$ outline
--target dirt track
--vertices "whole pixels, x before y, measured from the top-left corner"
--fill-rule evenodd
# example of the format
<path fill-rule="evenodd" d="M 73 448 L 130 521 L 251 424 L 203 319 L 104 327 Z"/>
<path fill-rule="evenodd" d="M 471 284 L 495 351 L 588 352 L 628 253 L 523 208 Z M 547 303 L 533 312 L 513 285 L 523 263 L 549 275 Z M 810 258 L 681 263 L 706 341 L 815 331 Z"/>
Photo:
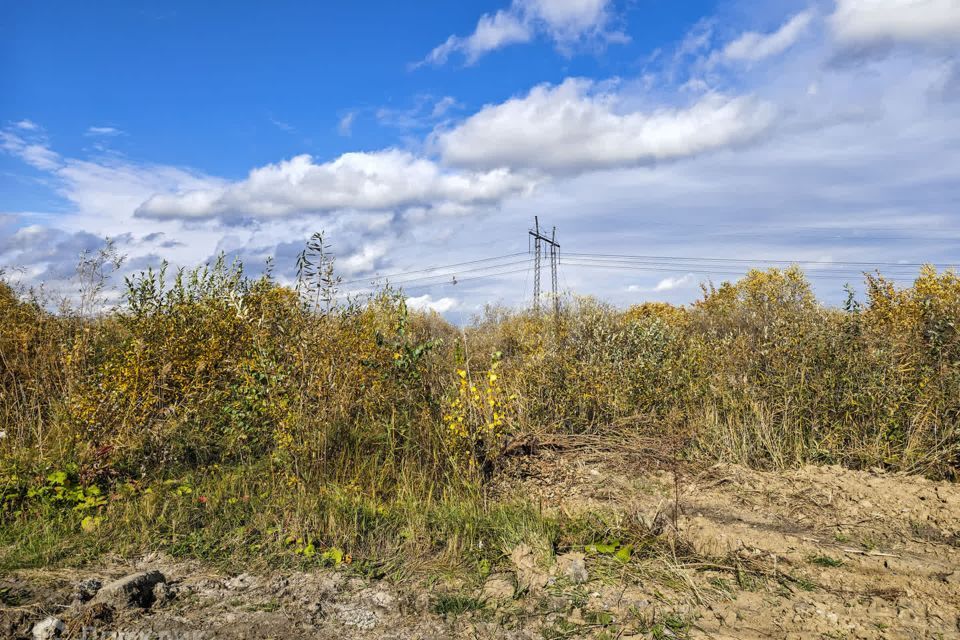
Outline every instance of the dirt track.
<path fill-rule="evenodd" d="M 578 585 L 568 570 L 581 556 L 545 558 L 526 548 L 512 550 L 512 570 L 492 575 L 484 585 L 474 586 L 455 579 L 397 584 L 366 580 L 331 571 L 277 575 L 222 575 L 195 565 L 152 556 L 133 563 L 117 562 L 86 570 L 24 571 L 0 579 L 0 588 L 7 605 L 0 614 L 0 637 L 29 637 L 29 627 L 47 615 L 59 615 L 68 631 L 81 638 L 83 626 L 96 630 L 154 631 L 154 637 L 251 638 L 346 638 L 543 637 L 886 638 L 960 637 L 960 486 L 910 477 L 813 466 L 789 473 L 764 473 L 726 465 L 674 476 L 671 471 L 626 471 L 627 464 L 607 465 L 579 454 L 549 452 L 516 461 L 500 484 L 502 490 L 520 491 L 550 509 L 572 514 L 590 512 L 645 522 L 677 541 L 686 549 L 674 558 L 659 556 L 633 562 L 621 572 L 610 559 L 587 554 L 584 564 L 589 581 Z M 80 579 L 109 579 L 150 568 L 164 572 L 167 583 L 149 608 L 98 609 L 88 604 L 66 609 Z M 445 592 L 464 594 L 486 604 L 479 610 L 444 616 L 437 613 L 437 595 Z"/>

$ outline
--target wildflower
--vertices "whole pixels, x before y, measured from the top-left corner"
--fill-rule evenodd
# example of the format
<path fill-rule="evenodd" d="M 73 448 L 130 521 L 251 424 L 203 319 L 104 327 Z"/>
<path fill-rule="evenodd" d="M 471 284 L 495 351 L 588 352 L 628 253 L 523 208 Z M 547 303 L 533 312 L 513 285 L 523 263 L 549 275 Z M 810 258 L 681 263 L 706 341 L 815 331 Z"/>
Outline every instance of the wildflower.
<path fill-rule="evenodd" d="M 198 498 L 198 502 L 202 504 L 206 504 L 208 502 L 208 498 L 205 496 L 199 496 Z"/>

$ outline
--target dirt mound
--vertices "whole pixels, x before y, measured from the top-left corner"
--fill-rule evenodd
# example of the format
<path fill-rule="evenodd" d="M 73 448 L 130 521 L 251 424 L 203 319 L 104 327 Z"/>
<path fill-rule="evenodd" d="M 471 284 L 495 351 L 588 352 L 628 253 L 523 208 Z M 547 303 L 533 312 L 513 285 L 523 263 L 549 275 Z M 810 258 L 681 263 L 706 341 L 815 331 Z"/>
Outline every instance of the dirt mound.
<path fill-rule="evenodd" d="M 787 472 L 762 472 L 731 465 L 718 465 L 694 472 L 687 467 L 653 470 L 603 462 L 610 456 L 572 455 L 550 451 L 515 462 L 509 475 L 546 508 L 572 512 L 610 511 L 638 517 L 654 528 L 665 520 L 701 556 L 713 559 L 720 571 L 702 566 L 680 567 L 695 597 L 690 598 L 696 617 L 692 632 L 721 637 L 960 637 L 960 486 L 907 475 L 814 466 Z M 753 576 L 745 575 L 742 568 L 752 569 Z"/>
<path fill-rule="evenodd" d="M 620 563 L 584 548 L 551 559 L 524 545 L 505 553 L 503 570 L 476 584 L 455 580 L 379 581 L 335 571 L 227 575 L 191 562 L 178 562 L 159 556 L 83 570 L 17 572 L 0 579 L 0 637 L 29 638 L 35 625 L 46 619 L 52 637 L 104 637 L 108 631 L 138 631 L 138 638 L 570 638 L 574 637 L 851 638 L 960 637 L 960 486 L 914 477 L 828 467 L 809 467 L 785 473 L 760 472 L 733 466 L 659 468 L 578 452 L 548 451 L 515 459 L 496 482 L 495 493 L 530 497 L 545 510 L 571 515 L 595 513 L 644 523 L 675 551 Z M 131 575 L 150 575 L 159 570 L 164 580 L 151 582 L 150 597 L 129 605 L 97 595 L 99 589 Z"/>

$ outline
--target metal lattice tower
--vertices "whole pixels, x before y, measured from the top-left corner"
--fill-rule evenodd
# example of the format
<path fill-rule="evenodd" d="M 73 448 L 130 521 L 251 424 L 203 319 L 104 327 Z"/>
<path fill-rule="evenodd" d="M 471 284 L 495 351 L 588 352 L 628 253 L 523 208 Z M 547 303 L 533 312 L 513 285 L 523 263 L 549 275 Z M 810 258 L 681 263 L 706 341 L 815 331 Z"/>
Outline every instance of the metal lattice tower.
<path fill-rule="evenodd" d="M 559 307 L 558 278 L 559 245 L 555 242 L 556 236 L 556 228 L 553 227 L 550 245 L 551 279 L 551 287 L 553 300 L 554 316 L 559 319 Z"/>
<path fill-rule="evenodd" d="M 529 230 L 529 236 L 533 239 L 534 265 L 534 293 L 533 302 L 535 311 L 540 313 L 541 265 L 543 254 L 543 244 L 549 245 L 550 249 L 551 283 L 551 291 L 553 302 L 554 314 L 559 317 L 558 269 L 559 259 L 559 245 L 556 241 L 556 227 L 553 228 L 551 238 L 540 233 L 538 217 L 536 215 L 534 229 Z"/>

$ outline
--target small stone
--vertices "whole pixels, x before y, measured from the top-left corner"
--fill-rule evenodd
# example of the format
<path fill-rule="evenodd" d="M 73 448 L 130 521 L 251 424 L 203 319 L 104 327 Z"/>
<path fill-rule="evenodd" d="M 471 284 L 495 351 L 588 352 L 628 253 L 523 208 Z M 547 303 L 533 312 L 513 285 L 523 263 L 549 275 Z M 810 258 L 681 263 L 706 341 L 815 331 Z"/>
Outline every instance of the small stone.
<path fill-rule="evenodd" d="M 104 586 L 97 594 L 92 602 L 108 604 L 118 609 L 132 606 L 147 608 L 153 604 L 155 598 L 154 589 L 156 585 L 167 581 L 161 572 L 155 570 L 128 575 Z"/>
<path fill-rule="evenodd" d="M 32 636 L 34 640 L 49 640 L 62 637 L 65 627 L 63 621 L 58 618 L 51 616 L 34 625 L 32 632 Z"/>
<path fill-rule="evenodd" d="M 589 578 L 585 563 L 585 556 L 581 553 L 567 553 L 557 558 L 558 564 L 565 575 L 575 584 L 581 584 L 587 582 Z"/>
<path fill-rule="evenodd" d="M 75 602 L 84 603 L 94 598 L 103 586 L 101 580 L 91 578 L 80 581 L 75 585 L 72 597 Z"/>

